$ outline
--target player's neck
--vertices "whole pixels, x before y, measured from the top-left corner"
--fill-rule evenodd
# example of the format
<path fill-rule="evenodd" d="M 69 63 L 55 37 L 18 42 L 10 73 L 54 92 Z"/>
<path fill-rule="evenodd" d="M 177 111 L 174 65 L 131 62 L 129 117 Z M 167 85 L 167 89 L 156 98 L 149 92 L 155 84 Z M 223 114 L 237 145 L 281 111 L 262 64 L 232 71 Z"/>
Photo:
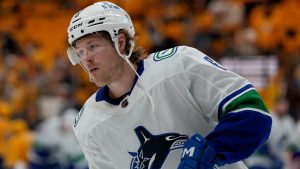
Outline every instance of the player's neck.
<path fill-rule="evenodd" d="M 134 72 L 131 68 L 127 63 L 125 63 L 124 68 L 122 72 L 116 81 L 112 82 L 113 83 L 108 84 L 109 90 L 109 96 L 112 98 L 118 98 L 122 96 L 130 91 L 134 82 L 135 76 L 136 76 Z M 137 67 L 138 66 L 134 65 L 134 68 L 137 69 Z"/>

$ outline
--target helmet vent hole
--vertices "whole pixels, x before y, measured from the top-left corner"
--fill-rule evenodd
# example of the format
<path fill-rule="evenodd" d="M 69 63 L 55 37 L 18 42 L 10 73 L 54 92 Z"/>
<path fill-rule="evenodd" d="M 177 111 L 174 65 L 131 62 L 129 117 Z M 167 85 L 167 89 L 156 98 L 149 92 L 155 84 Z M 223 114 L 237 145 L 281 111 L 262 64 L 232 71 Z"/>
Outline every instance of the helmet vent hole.
<path fill-rule="evenodd" d="M 94 21 L 96 20 L 92 20 L 87 23 L 89 24 L 96 22 Z"/>
<path fill-rule="evenodd" d="M 81 33 L 84 33 L 84 30 L 81 30 Z"/>
<path fill-rule="evenodd" d="M 96 25 L 103 24 L 103 22 L 98 22 L 100 23 L 95 23 L 88 26 L 89 27 Z"/>
<path fill-rule="evenodd" d="M 72 38 L 74 38 L 74 35 L 71 35 Z"/>
<path fill-rule="evenodd" d="M 118 35 L 117 30 L 114 29 L 113 32 L 114 32 L 114 36 L 117 36 Z"/>
<path fill-rule="evenodd" d="M 100 21 L 106 19 L 104 18 L 99 18 Z"/>

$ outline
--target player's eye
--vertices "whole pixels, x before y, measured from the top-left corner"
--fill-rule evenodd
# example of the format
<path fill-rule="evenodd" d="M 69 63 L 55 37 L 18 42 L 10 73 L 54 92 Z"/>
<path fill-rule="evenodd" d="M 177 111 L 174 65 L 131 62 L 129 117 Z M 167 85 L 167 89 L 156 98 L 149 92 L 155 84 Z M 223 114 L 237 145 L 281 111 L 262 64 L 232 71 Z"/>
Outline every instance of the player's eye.
<path fill-rule="evenodd" d="M 98 45 L 94 43 L 89 45 L 89 50 L 93 51 L 94 50 L 98 47 Z"/>
<path fill-rule="evenodd" d="M 77 53 L 79 58 L 82 58 L 83 57 L 85 52 L 84 51 L 83 49 L 77 49 Z"/>

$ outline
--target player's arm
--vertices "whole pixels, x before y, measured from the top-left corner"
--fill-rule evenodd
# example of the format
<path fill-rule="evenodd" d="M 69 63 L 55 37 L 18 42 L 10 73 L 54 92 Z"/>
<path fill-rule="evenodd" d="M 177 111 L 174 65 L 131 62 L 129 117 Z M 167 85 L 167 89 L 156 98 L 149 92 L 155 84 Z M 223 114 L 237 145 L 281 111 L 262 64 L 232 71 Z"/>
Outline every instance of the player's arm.
<path fill-rule="evenodd" d="M 218 111 L 219 122 L 215 128 L 206 138 L 210 144 L 218 153 L 221 158 L 227 163 L 233 163 L 244 159 L 248 157 L 259 147 L 268 139 L 271 129 L 271 125 L 272 121 L 267 109 L 264 104 L 261 98 L 255 89 L 250 85 L 246 85 L 246 86 L 232 93 L 226 97 L 222 100 L 218 107 Z M 242 92 L 242 90 L 247 90 L 248 86 L 250 88 L 249 91 Z M 226 105 L 221 103 L 227 102 L 225 100 L 229 100 Z M 240 95 L 235 98 L 234 99 L 235 95 Z M 237 94 L 241 91 L 241 95 Z M 229 98 L 234 98 L 230 101 Z"/>
<path fill-rule="evenodd" d="M 244 159 L 251 155 L 254 151 L 266 141 L 269 136 L 271 128 L 271 118 L 263 101 L 253 86 L 245 79 L 227 70 L 204 54 L 193 48 L 187 48 L 182 51 L 183 63 L 183 67 L 185 71 L 185 75 L 189 84 L 190 91 L 201 109 L 211 122 L 218 122 L 214 130 L 201 140 L 203 141 L 199 141 L 194 145 L 204 144 L 203 148 L 199 148 L 200 156 L 196 158 L 199 164 L 203 159 L 208 158 L 206 161 L 210 161 L 212 166 L 217 163 L 213 161 L 220 160 L 224 164 L 230 164 Z M 189 158 L 183 154 L 183 162 L 185 157 Z M 189 149 L 189 145 L 185 145 Z"/>

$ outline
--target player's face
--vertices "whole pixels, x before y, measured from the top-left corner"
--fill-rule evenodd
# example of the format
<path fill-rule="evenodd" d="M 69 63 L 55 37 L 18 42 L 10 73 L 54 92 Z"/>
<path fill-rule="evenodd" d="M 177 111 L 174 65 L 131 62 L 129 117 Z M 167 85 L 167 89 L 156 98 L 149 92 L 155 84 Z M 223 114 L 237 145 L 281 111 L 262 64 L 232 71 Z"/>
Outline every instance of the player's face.
<path fill-rule="evenodd" d="M 107 85 L 118 79 L 118 78 L 122 72 L 122 68 L 124 63 L 124 61 L 118 54 L 111 41 L 104 38 L 99 35 L 92 35 L 82 39 L 76 42 L 76 50 L 79 56 L 80 61 L 82 65 L 86 70 L 97 86 L 100 87 Z"/>

